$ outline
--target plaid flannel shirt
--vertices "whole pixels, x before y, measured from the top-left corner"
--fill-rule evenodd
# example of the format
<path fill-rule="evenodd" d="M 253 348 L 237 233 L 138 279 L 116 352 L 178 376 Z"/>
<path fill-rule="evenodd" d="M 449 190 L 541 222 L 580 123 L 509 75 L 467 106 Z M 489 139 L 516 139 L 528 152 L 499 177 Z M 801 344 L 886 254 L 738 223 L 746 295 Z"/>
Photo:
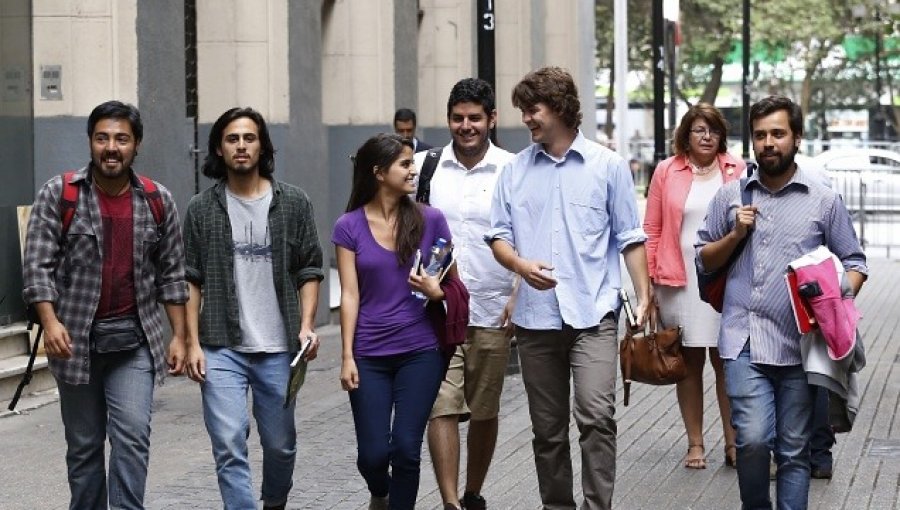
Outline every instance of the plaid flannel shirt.
<path fill-rule="evenodd" d="M 62 176 L 56 176 L 43 185 L 35 201 L 28 224 L 23 269 L 24 290 L 23 295 L 25 303 L 52 302 L 60 322 L 66 327 L 73 342 L 73 356 L 68 359 L 49 358 L 50 369 L 56 378 L 70 384 L 87 384 L 90 377 L 90 356 L 89 333 L 101 294 L 103 230 L 98 198 L 93 188 L 90 172 L 86 166 L 73 175 L 71 181 L 80 187 L 75 213 L 63 243 L 60 213 L 60 198 L 62 191 Z M 162 313 L 158 303 L 185 303 L 188 297 L 184 271 L 184 258 L 179 216 L 174 202 L 168 190 L 157 183 L 165 208 L 165 220 L 158 228 L 138 178 L 131 173 L 134 240 L 133 250 L 135 299 L 141 324 L 153 357 L 156 383 L 161 383 L 166 373 L 165 344 Z"/>
<path fill-rule="evenodd" d="M 199 318 L 199 340 L 203 345 L 218 346 L 239 346 L 242 342 L 239 314 L 239 308 L 234 279 L 234 261 L 231 226 L 227 210 L 226 184 L 223 180 L 193 197 L 187 208 L 184 231 L 187 280 L 201 288 L 203 301 Z M 297 290 L 308 280 L 323 280 L 323 255 L 315 225 L 312 205 L 306 193 L 296 186 L 272 180 L 272 198 L 268 214 L 268 225 L 272 246 L 273 276 L 279 310 L 282 315 L 288 339 L 297 339 L 300 328 L 300 304 Z M 288 341 L 288 347 L 294 353 L 298 348 L 297 341 Z"/>

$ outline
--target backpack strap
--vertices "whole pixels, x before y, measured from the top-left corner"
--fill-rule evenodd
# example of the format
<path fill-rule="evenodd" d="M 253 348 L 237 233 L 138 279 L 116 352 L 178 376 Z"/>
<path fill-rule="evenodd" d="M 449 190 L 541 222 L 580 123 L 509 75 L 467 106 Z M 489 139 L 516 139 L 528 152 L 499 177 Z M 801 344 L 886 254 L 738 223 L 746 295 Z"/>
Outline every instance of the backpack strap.
<path fill-rule="evenodd" d="M 71 170 L 66 172 L 62 176 L 62 193 L 60 199 L 60 217 L 62 224 L 62 235 L 64 239 L 68 231 L 77 208 L 77 203 L 80 190 L 77 184 L 71 182 L 76 172 Z"/>
<path fill-rule="evenodd" d="M 76 172 L 74 171 L 67 171 L 62 175 L 63 185 L 60 201 L 60 216 L 62 224 L 62 234 L 64 239 L 68 231 L 75 214 L 80 190 L 79 185 L 72 182 L 71 181 Z M 146 200 L 156 223 L 159 228 L 165 220 L 165 209 L 161 194 L 155 182 L 151 179 L 145 176 L 136 174 L 142 184 Z"/>
<path fill-rule="evenodd" d="M 427 150 L 425 158 L 422 168 L 420 172 L 418 186 L 416 194 L 416 201 L 421 203 L 430 204 L 430 182 L 435 172 L 442 153 L 442 147 Z"/>
<path fill-rule="evenodd" d="M 161 226 L 165 219 L 165 210 L 161 194 L 155 182 L 151 179 L 142 175 L 137 175 L 142 184 L 146 198 L 152 214 L 157 225 L 157 228 Z"/>

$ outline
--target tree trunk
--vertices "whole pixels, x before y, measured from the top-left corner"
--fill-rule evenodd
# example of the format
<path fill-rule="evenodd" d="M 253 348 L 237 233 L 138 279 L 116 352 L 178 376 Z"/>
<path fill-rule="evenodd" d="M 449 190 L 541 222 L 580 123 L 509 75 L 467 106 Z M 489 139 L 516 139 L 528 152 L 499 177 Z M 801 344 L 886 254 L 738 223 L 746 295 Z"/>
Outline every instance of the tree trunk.
<path fill-rule="evenodd" d="M 716 57 L 714 61 L 710 79 L 703 91 L 700 101 L 712 105 L 714 105 L 722 80 L 724 59 L 720 57 Z"/>
<path fill-rule="evenodd" d="M 804 78 L 802 82 L 800 101 L 800 105 L 804 118 L 807 118 L 809 114 L 812 91 L 812 87 L 814 76 L 822 60 L 823 56 L 828 53 L 828 48 L 823 48 L 811 51 L 811 55 L 804 68 Z"/>

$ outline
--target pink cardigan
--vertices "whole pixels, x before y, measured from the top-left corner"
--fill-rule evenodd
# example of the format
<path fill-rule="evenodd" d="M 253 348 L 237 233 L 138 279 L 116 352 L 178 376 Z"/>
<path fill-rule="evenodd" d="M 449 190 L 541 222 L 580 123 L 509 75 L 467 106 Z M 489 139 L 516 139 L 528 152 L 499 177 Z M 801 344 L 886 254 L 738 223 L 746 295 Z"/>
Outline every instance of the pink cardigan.
<path fill-rule="evenodd" d="M 649 190 L 643 227 L 648 237 L 645 244 L 648 260 L 650 276 L 654 283 L 668 286 L 681 287 L 686 285 L 686 262 L 681 255 L 680 238 L 684 206 L 692 184 L 693 176 L 686 156 L 673 156 L 659 163 L 653 175 Z M 724 183 L 740 178 L 745 169 L 745 163 L 727 153 L 721 153 L 717 156 Z"/>

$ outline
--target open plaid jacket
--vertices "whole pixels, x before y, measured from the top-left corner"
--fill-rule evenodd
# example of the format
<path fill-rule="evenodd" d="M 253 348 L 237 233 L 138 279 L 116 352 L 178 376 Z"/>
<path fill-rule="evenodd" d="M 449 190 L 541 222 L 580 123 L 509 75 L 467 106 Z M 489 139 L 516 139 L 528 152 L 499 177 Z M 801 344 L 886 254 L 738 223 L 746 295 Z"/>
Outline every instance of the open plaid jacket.
<path fill-rule="evenodd" d="M 200 343 L 209 346 L 240 346 L 242 341 L 239 314 L 239 305 L 234 282 L 234 261 L 231 224 L 228 216 L 225 181 L 221 180 L 192 198 L 186 210 L 184 232 L 186 259 L 186 279 L 201 288 L 202 300 L 198 326 Z M 283 319 L 288 339 L 297 339 L 300 328 L 300 306 L 298 290 L 306 281 L 324 279 L 322 251 L 316 228 L 312 203 L 304 191 L 298 187 L 272 179 L 272 198 L 268 215 L 268 226 L 272 244 L 273 283 L 278 301 L 277 305 Z M 291 352 L 297 352 L 298 341 L 288 341 L 288 347 Z"/>
<path fill-rule="evenodd" d="M 81 187 L 75 213 L 63 243 L 60 213 L 60 198 L 62 191 L 62 176 L 56 176 L 43 185 L 35 201 L 28 224 L 23 269 L 24 289 L 23 296 L 26 303 L 52 302 L 59 319 L 67 329 L 73 343 L 73 356 L 67 360 L 51 358 L 49 362 L 51 371 L 56 378 L 70 384 L 85 384 L 89 382 L 90 370 L 89 332 L 100 299 L 101 287 L 103 232 L 99 203 L 91 182 L 90 172 L 86 166 L 74 174 L 71 181 Z M 184 252 L 179 218 L 175 204 L 168 190 L 157 183 L 165 209 L 164 223 L 158 228 L 138 178 L 131 173 L 134 239 L 133 251 L 135 296 L 139 317 L 153 357 L 156 381 L 161 383 L 166 373 L 165 345 L 162 312 L 159 303 L 185 303 L 188 297 L 184 266 Z"/>

